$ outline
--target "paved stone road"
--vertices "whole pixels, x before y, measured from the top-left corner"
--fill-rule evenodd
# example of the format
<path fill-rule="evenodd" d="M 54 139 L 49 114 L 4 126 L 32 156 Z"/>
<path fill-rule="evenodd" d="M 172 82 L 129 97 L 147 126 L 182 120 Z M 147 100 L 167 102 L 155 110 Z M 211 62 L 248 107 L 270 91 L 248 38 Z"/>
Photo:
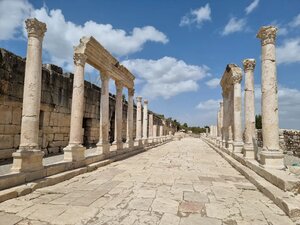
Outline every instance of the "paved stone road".
<path fill-rule="evenodd" d="M 15 224 L 22 225 L 37 224 L 84 224 L 95 225 L 104 224 L 108 225 L 131 224 L 137 225 L 148 224 L 171 225 L 251 225 L 288 225 L 293 224 L 283 212 L 234 169 L 219 155 L 199 139 L 187 138 L 180 141 L 175 141 L 153 149 L 125 160 L 114 163 L 90 173 L 83 174 L 65 182 L 38 190 L 29 195 L 7 201 L 0 205 L 0 224 L 6 225 Z"/>

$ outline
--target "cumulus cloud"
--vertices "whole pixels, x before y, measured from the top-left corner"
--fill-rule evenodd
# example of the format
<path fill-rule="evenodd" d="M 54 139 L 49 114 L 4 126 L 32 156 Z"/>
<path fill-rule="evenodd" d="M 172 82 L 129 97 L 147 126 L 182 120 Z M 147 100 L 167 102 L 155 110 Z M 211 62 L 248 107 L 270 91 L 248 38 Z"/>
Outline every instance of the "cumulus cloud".
<path fill-rule="evenodd" d="M 115 28 L 110 24 L 102 24 L 91 21 L 87 21 L 82 25 L 78 25 L 70 21 L 66 21 L 62 11 L 58 9 L 48 11 L 45 7 L 34 11 L 33 16 L 46 23 L 48 28 L 48 30 L 45 36 L 44 47 L 46 51 L 50 54 L 51 61 L 59 65 L 61 65 L 67 68 L 72 65 L 73 47 L 79 44 L 79 39 L 83 36 L 93 36 L 107 49 L 113 54 L 117 56 L 122 56 L 137 52 L 142 50 L 144 44 L 149 41 L 164 43 L 168 42 L 166 35 L 151 26 L 147 26 L 139 28 L 134 28 L 129 34 L 124 30 Z"/>
<path fill-rule="evenodd" d="M 280 64 L 288 64 L 293 63 L 300 62 L 300 38 L 295 38 L 293 39 L 288 39 L 284 41 L 282 45 L 278 46 L 276 50 L 277 54 L 277 62 Z"/>
<path fill-rule="evenodd" d="M 260 0 L 254 0 L 252 3 L 245 8 L 245 11 L 247 15 L 251 13 L 255 8 L 257 8 L 258 5 Z"/>
<path fill-rule="evenodd" d="M 205 83 L 205 84 L 211 88 L 215 88 L 219 86 L 220 84 L 220 80 L 222 79 L 218 78 L 214 78 L 210 80 Z"/>
<path fill-rule="evenodd" d="M 24 27 L 24 20 L 29 17 L 35 17 L 47 24 L 47 31 L 44 39 L 43 46 L 52 63 L 59 65 L 68 70 L 72 70 L 73 64 L 73 46 L 79 45 L 79 41 L 82 36 L 93 36 L 108 50 L 115 56 L 125 56 L 142 50 L 145 43 L 148 42 L 167 43 L 168 39 L 166 35 L 152 26 L 136 27 L 129 32 L 124 30 L 115 28 L 110 24 L 101 24 L 91 20 L 86 22 L 82 25 L 73 23 L 72 21 L 67 21 L 60 9 L 53 9 L 49 11 L 45 6 L 39 9 L 34 9 L 30 3 L 26 0 L 20 0 L 16 1 L 8 0 L 0 0 L 0 40 L 7 40 L 15 37 L 16 33 L 22 31 L 22 25 L 23 27 L 23 36 L 27 37 L 27 33 Z"/>
<path fill-rule="evenodd" d="M 31 12 L 33 9 L 32 5 L 26 0 L 12 1 L 14 0 L 1 0 L 0 3 L 0 40 L 6 40 L 14 38 L 20 33 L 20 29 L 23 25 L 26 18 L 30 16 Z"/>
<path fill-rule="evenodd" d="M 140 94 L 148 98 L 152 99 L 160 96 L 166 99 L 181 93 L 185 92 L 196 91 L 198 87 L 197 81 L 209 75 L 209 68 L 206 66 L 199 66 L 186 64 L 184 61 L 175 58 L 169 57 L 164 57 L 157 60 L 136 59 L 123 61 L 122 64 L 132 71 L 139 79 L 144 81 L 143 84 L 142 89 Z"/>
<path fill-rule="evenodd" d="M 232 16 L 224 28 L 221 34 L 224 36 L 228 35 L 232 33 L 244 31 L 246 28 L 246 19 L 240 19 L 233 17 Z"/>
<path fill-rule="evenodd" d="M 181 20 L 179 26 L 188 26 L 192 24 L 196 24 L 199 28 L 205 21 L 210 21 L 211 19 L 211 9 L 208 3 L 206 5 L 197 9 L 191 10 L 191 12 L 181 18 Z"/>

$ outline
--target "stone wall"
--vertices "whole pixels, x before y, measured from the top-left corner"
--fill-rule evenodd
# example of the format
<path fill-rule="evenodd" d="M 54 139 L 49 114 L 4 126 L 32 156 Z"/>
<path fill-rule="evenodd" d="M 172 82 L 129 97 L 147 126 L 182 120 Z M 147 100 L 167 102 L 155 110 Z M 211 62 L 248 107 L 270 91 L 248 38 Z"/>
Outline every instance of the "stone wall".
<path fill-rule="evenodd" d="M 300 131 L 298 130 L 294 130 L 280 129 L 279 135 L 280 133 L 279 139 L 280 143 L 280 148 L 286 153 L 291 153 L 296 156 L 300 157 Z M 258 130 L 257 131 L 257 139 L 258 147 L 262 147 L 263 145 L 262 131 L 260 129 Z"/>
<path fill-rule="evenodd" d="M 68 144 L 70 125 L 70 116 L 72 99 L 73 79 L 73 74 L 69 73 L 63 73 L 62 68 L 49 64 L 45 64 L 42 70 L 42 97 L 41 101 L 39 143 L 42 150 L 47 154 L 58 153 Z M 20 141 L 20 136 L 24 77 L 25 65 L 25 59 L 15 55 L 12 53 L 0 48 L 0 159 L 10 158 L 12 153 L 18 149 Z M 101 89 L 95 85 L 85 81 L 85 109 L 83 121 L 83 142 L 86 147 L 94 147 L 99 140 L 100 94 Z M 114 135 L 114 130 L 115 96 L 110 93 L 110 121 L 111 129 L 109 133 L 111 142 L 113 141 Z M 127 102 L 124 100 L 123 109 L 123 140 L 126 140 Z M 136 117 L 136 109 L 134 105 L 134 120 L 133 133 L 135 139 Z M 159 119 L 154 114 L 154 123 L 158 124 Z M 128 90 L 124 88 L 124 92 Z"/>

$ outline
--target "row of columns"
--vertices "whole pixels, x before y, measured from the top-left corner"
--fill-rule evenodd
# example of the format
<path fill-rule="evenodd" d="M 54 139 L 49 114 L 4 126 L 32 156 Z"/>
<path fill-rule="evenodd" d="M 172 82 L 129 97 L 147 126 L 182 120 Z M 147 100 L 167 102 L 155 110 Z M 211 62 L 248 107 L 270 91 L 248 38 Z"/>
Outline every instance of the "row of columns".
<path fill-rule="evenodd" d="M 232 78 L 233 89 L 229 91 L 223 89 L 223 102 L 220 103 L 217 119 L 217 134 L 216 143 L 219 147 L 231 150 L 235 153 L 242 153 L 245 158 L 252 160 L 257 158 L 255 152 L 255 114 L 254 71 L 256 63 L 254 59 L 244 59 L 243 65 L 245 80 L 244 109 L 245 115 L 244 143 L 243 140 L 242 119 L 241 112 L 242 105 L 241 98 L 241 86 L 242 74 L 234 67 Z M 262 50 L 261 63 L 261 91 L 262 95 L 261 100 L 262 129 L 263 143 L 263 147 L 259 157 L 259 162 L 262 167 L 284 169 L 283 154 L 279 146 L 279 127 L 277 81 L 275 47 L 277 28 L 273 26 L 265 26 L 260 29 L 257 36 L 261 41 Z M 209 134 L 213 137 L 213 134 Z M 233 144 L 231 147 L 231 141 Z"/>
<path fill-rule="evenodd" d="M 44 169 L 42 160 L 44 154 L 39 147 L 39 121 L 41 94 L 42 62 L 42 44 L 44 35 L 47 29 L 46 24 L 41 22 L 36 19 L 26 19 L 26 27 L 28 34 L 28 42 L 25 73 L 21 130 L 21 135 L 20 146 L 17 152 L 13 153 L 13 162 L 12 171 L 17 172 L 26 172 L 41 171 Z M 85 106 L 84 91 L 84 71 L 87 60 L 87 56 L 83 53 L 74 53 L 74 74 L 71 113 L 70 133 L 68 146 L 64 148 L 64 161 L 80 162 L 84 163 L 86 148 L 82 145 L 83 141 L 83 129 L 82 129 Z M 109 81 L 111 77 L 108 71 L 101 71 L 101 85 L 99 141 L 97 145 L 98 152 L 106 156 L 110 154 L 109 129 L 110 131 L 109 110 Z M 149 139 L 155 139 L 152 143 L 158 141 L 157 134 L 157 125 L 153 125 L 153 114 L 149 114 L 149 122 L 148 119 L 148 101 L 144 100 L 143 115 L 143 130 L 142 127 L 142 113 L 141 97 L 137 97 L 137 101 L 136 142 L 143 140 L 145 145 Z M 115 137 L 112 148 L 119 150 L 123 148 L 122 134 L 123 110 L 123 97 L 122 95 L 124 86 L 121 81 L 115 81 L 116 91 L 115 114 Z M 128 101 L 126 141 L 125 146 L 128 148 L 134 148 L 133 131 L 133 106 L 134 88 L 128 88 Z M 160 125 L 159 141 L 164 142 L 166 139 L 163 135 L 163 127 Z M 139 142 L 138 147 L 141 147 Z"/>

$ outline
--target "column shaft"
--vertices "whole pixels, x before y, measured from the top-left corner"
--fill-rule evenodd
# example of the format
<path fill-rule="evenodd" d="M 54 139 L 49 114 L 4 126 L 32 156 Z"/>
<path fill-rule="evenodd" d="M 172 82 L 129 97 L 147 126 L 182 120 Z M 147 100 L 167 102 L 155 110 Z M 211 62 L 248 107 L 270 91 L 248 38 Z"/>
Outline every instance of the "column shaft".
<path fill-rule="evenodd" d="M 234 118 L 233 122 L 234 138 L 234 151 L 240 153 L 242 152 L 243 145 L 242 124 L 242 104 L 241 85 L 242 75 L 242 71 L 239 67 L 240 70 L 235 72 L 233 76 L 233 83 L 234 87 L 233 96 L 233 102 Z"/>
<path fill-rule="evenodd" d="M 254 77 L 253 73 L 255 66 L 255 60 L 253 59 L 247 59 L 243 61 L 245 76 L 245 92 L 244 96 L 245 120 L 245 141 L 243 149 L 243 153 L 245 158 L 254 159 L 254 147 L 253 140 L 255 137 L 255 106 L 254 85 Z"/>
<path fill-rule="evenodd" d="M 143 139 L 147 139 L 148 137 L 148 100 L 144 100 L 143 115 Z"/>
<path fill-rule="evenodd" d="M 122 149 L 123 145 L 122 144 L 122 126 L 123 104 L 123 95 L 122 97 L 123 86 L 121 82 L 117 81 L 115 82 L 116 88 L 116 94 L 115 113 L 115 135 L 114 144 L 116 144 L 117 148 L 118 149 Z"/>
<path fill-rule="evenodd" d="M 98 150 L 104 154 L 108 154 L 110 150 L 109 135 L 110 124 L 109 117 L 109 76 L 103 73 L 101 75 L 101 90 L 100 111 L 100 124 L 99 141 L 97 144 Z"/>
<path fill-rule="evenodd" d="M 132 148 L 133 146 L 133 103 L 134 89 L 128 89 L 128 101 L 127 118 L 127 144 L 129 148 Z"/>
<path fill-rule="evenodd" d="M 142 97 L 139 96 L 135 99 L 137 100 L 136 107 L 137 105 L 136 120 L 136 140 L 138 140 L 138 142 L 141 138 L 142 122 L 141 118 L 142 120 L 142 104 L 141 106 Z"/>

